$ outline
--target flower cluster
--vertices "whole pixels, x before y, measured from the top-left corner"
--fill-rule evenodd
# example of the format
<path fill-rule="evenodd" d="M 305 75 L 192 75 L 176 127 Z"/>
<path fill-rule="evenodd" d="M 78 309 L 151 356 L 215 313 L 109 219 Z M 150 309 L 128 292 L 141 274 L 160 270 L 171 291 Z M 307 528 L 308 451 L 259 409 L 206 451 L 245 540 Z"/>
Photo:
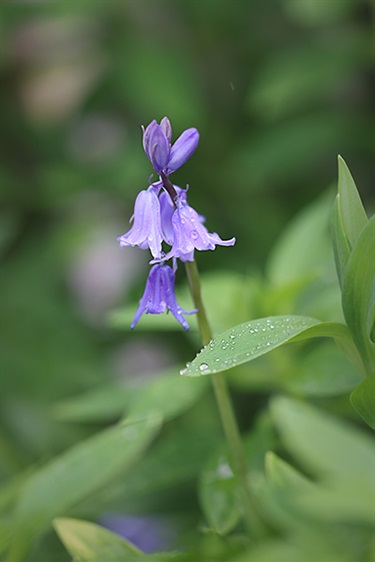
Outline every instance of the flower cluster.
<path fill-rule="evenodd" d="M 204 225 L 204 218 L 189 205 L 187 199 L 187 190 L 171 183 L 169 176 L 186 162 L 194 152 L 198 144 L 199 134 L 196 128 L 186 129 L 172 145 L 172 129 L 169 119 L 164 116 L 159 125 L 154 119 L 143 131 L 143 145 L 146 155 L 159 177 L 158 181 L 151 183 L 147 189 L 141 191 L 136 198 L 132 226 L 128 232 L 118 238 L 121 246 L 138 246 L 143 249 L 150 249 L 153 258 L 150 263 L 153 264 L 146 285 L 145 291 L 134 319 L 131 328 L 135 326 L 143 312 L 157 314 L 169 310 L 187 331 L 189 327 L 182 313 L 189 314 L 197 311 L 187 312 L 180 308 L 174 295 L 175 270 L 177 258 L 184 262 L 194 260 L 194 250 L 214 250 L 216 245 L 229 246 L 235 244 L 235 238 L 223 241 L 217 233 L 210 233 Z M 174 262 L 173 269 L 164 262 L 173 258 Z M 171 247 L 166 253 L 163 249 L 163 243 Z"/>

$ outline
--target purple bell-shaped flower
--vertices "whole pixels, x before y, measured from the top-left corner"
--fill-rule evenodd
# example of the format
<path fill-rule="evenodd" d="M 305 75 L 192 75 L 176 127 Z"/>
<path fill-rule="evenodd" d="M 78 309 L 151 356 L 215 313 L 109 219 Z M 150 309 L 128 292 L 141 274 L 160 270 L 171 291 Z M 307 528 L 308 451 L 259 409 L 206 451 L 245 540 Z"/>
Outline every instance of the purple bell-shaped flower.
<path fill-rule="evenodd" d="M 137 197 L 134 210 L 133 218 L 133 224 L 130 230 L 125 234 L 117 238 L 121 247 L 126 246 L 138 246 L 144 249 L 149 248 L 154 258 L 159 258 L 161 254 L 163 236 L 161 228 L 161 222 L 160 205 L 157 191 L 152 185 L 146 190 L 142 190 Z"/>
<path fill-rule="evenodd" d="M 178 304 L 174 293 L 175 277 L 175 273 L 171 267 L 163 264 L 156 264 L 151 269 L 146 284 L 144 294 L 140 300 L 138 308 L 130 328 L 134 328 L 143 313 L 150 314 L 160 314 L 166 311 L 170 311 L 179 323 L 187 330 L 189 330 L 189 326 L 183 314 L 194 314 L 198 310 L 189 311 L 183 310 Z"/>

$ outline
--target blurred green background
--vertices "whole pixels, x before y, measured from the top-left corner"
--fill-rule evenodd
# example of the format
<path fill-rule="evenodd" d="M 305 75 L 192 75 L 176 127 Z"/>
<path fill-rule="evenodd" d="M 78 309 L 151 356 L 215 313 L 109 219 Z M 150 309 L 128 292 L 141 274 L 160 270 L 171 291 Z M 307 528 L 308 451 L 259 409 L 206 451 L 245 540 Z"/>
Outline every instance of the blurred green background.
<path fill-rule="evenodd" d="M 1 245 L 2 272 L 1 287 L 2 322 L 1 385 L 2 434 L 1 477 L 4 481 L 32 463 L 46 459 L 97 429 L 94 424 L 62 424 L 50 412 L 55 402 L 109 381 L 137 376 L 192 357 L 183 350 L 183 335 L 113 332 L 107 325 L 109 311 L 130 302 L 135 306 L 142 293 L 148 267 L 146 253 L 134 248 L 120 249 L 115 237 L 126 232 L 136 194 L 146 186 L 152 169 L 142 149 L 140 125 L 167 115 L 173 124 L 174 140 L 186 127 L 198 127 L 201 137 L 198 150 L 187 164 L 174 175 L 174 183 L 190 186 L 189 203 L 207 217 L 207 227 L 226 238 L 236 235 L 237 245 L 197 256 L 201 271 L 231 270 L 246 273 L 262 269 L 269 251 L 289 220 L 336 181 L 336 158 L 342 154 L 356 179 L 365 203 L 369 204 L 373 151 L 371 147 L 371 2 L 358 0 L 210 1 L 64 1 L 52 2 L 3 2 L 1 9 L 1 105 L 3 137 L 0 172 L 2 200 Z M 179 272 L 179 283 L 185 284 L 183 272 Z"/>

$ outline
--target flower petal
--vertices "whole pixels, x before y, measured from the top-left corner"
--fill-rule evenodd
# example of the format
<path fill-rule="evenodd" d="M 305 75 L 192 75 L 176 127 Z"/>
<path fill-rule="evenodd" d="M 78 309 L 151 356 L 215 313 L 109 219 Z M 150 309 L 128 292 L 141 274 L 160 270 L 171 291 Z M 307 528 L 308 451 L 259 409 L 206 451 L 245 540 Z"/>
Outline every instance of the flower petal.
<path fill-rule="evenodd" d="M 191 128 L 184 131 L 171 147 L 170 156 L 168 164 L 168 173 L 172 173 L 183 165 L 192 155 L 197 147 L 199 140 L 199 133 L 196 128 Z"/>
<path fill-rule="evenodd" d="M 131 329 L 133 329 L 143 313 L 150 314 L 160 314 L 164 312 L 168 309 L 182 326 L 189 331 L 189 326 L 182 313 L 193 314 L 198 310 L 186 311 L 181 308 L 177 302 L 174 292 L 175 278 L 175 274 L 172 268 L 164 264 L 156 264 L 151 269 L 146 284 L 144 293 L 139 302 L 138 308 L 131 325 Z"/>
<path fill-rule="evenodd" d="M 174 236 L 172 224 L 172 217 L 175 209 L 170 196 L 167 192 L 163 190 L 160 195 L 159 198 L 161 213 L 161 226 L 163 234 L 163 237 L 167 244 L 172 245 Z"/>
<path fill-rule="evenodd" d="M 154 189 L 151 187 L 147 190 L 142 190 L 137 197 L 134 210 L 134 221 L 130 230 L 125 234 L 119 237 L 120 246 L 133 246 L 137 245 L 144 249 L 149 246 L 153 257 L 161 257 L 161 249 L 163 237 L 161 227 L 160 206 L 158 196 Z"/>
<path fill-rule="evenodd" d="M 170 145 L 160 125 L 157 125 L 152 129 L 149 141 L 150 159 L 153 166 L 155 172 L 159 173 L 166 168 L 167 164 L 169 160 L 170 149 Z"/>
<path fill-rule="evenodd" d="M 168 118 L 169 117 L 165 117 L 161 120 L 160 125 L 169 143 L 171 143 L 172 133 L 172 129 L 171 124 Z"/>
<path fill-rule="evenodd" d="M 150 140 L 151 134 L 154 128 L 157 124 L 156 120 L 153 120 L 146 128 L 145 130 L 143 126 L 142 125 L 143 133 L 143 146 L 146 154 L 149 160 L 151 161 Z"/>

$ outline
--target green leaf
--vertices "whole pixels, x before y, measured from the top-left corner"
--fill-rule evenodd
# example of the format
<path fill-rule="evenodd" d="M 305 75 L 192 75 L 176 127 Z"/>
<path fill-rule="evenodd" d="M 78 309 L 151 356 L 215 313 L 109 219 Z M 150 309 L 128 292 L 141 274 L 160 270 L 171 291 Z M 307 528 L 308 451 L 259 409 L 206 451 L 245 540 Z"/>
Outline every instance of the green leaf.
<path fill-rule="evenodd" d="M 342 304 L 346 321 L 362 357 L 368 372 L 375 372 L 375 343 L 371 340 L 375 321 L 375 261 L 374 257 L 375 253 L 375 216 L 373 216 L 362 231 L 357 240 L 347 263 L 346 272 L 344 277 L 342 293 Z"/>
<path fill-rule="evenodd" d="M 373 429 L 375 429 L 375 375 L 369 375 L 357 386 L 350 396 L 350 401 L 353 406 L 369 426 Z"/>
<path fill-rule="evenodd" d="M 23 543 L 23 548 L 27 548 L 31 540 L 48 527 L 53 518 L 63 515 L 80 501 L 86 498 L 109 482 L 127 469 L 139 458 L 156 434 L 160 426 L 160 417 L 150 416 L 145 420 L 115 426 L 98 434 L 83 442 L 78 444 L 31 475 L 21 490 L 20 497 L 15 509 L 14 518 L 14 530 L 18 530 L 13 540 L 13 551 L 17 553 L 21 548 L 19 542 Z M 18 560 L 18 555 L 14 555 L 14 559 Z"/>
<path fill-rule="evenodd" d="M 347 344 L 349 338 L 346 326 L 338 323 L 322 322 L 312 318 L 301 316 L 271 316 L 241 324 L 224 332 L 204 347 L 193 361 L 180 373 L 192 377 L 216 373 L 227 370 L 233 367 L 257 358 L 288 342 L 314 337 L 333 337 L 344 340 Z"/>
<path fill-rule="evenodd" d="M 340 208 L 340 196 L 337 195 L 332 209 L 331 222 L 331 231 L 334 253 L 337 273 L 340 285 L 342 288 L 343 279 L 345 272 L 346 264 L 349 258 L 350 252 L 350 246 L 344 232 L 344 228 Z"/>
<path fill-rule="evenodd" d="M 120 560 L 125 562 L 137 559 L 139 554 L 142 554 L 140 550 L 130 543 L 117 535 L 100 526 L 93 523 L 77 519 L 63 518 L 58 518 L 54 520 L 53 525 L 62 542 L 70 554 L 86 562 L 116 562 Z"/>
<path fill-rule="evenodd" d="M 354 181 L 344 160 L 339 155 L 338 160 L 339 171 L 338 174 L 338 194 L 333 208 L 331 222 L 331 227 L 336 266 L 340 283 L 342 287 L 347 263 L 351 252 L 362 230 L 366 225 L 367 221 L 367 217 Z"/>
<path fill-rule="evenodd" d="M 362 230 L 366 226 L 367 220 L 367 216 L 363 206 L 353 178 L 344 160 L 339 155 L 338 160 L 339 171 L 338 178 L 338 188 L 340 212 L 342 219 L 344 232 L 351 248 L 354 246 Z"/>
<path fill-rule="evenodd" d="M 210 527 L 219 534 L 224 535 L 230 532 L 239 522 L 241 518 L 241 504 L 238 495 L 238 483 L 236 478 L 228 461 L 227 455 L 222 450 L 216 452 L 209 460 L 201 474 L 199 485 L 199 497 L 201 506 Z"/>
<path fill-rule="evenodd" d="M 322 411 L 306 404 L 284 397 L 278 397 L 273 399 L 271 406 L 271 413 L 277 428 L 286 447 L 306 469 L 310 473 L 320 476 L 322 480 L 330 483 L 334 482 L 352 486 L 361 502 L 368 507 L 371 502 L 369 495 L 374 486 L 373 475 L 373 469 L 375 458 L 375 452 L 372 441 L 367 435 L 346 423 L 336 419 Z"/>

